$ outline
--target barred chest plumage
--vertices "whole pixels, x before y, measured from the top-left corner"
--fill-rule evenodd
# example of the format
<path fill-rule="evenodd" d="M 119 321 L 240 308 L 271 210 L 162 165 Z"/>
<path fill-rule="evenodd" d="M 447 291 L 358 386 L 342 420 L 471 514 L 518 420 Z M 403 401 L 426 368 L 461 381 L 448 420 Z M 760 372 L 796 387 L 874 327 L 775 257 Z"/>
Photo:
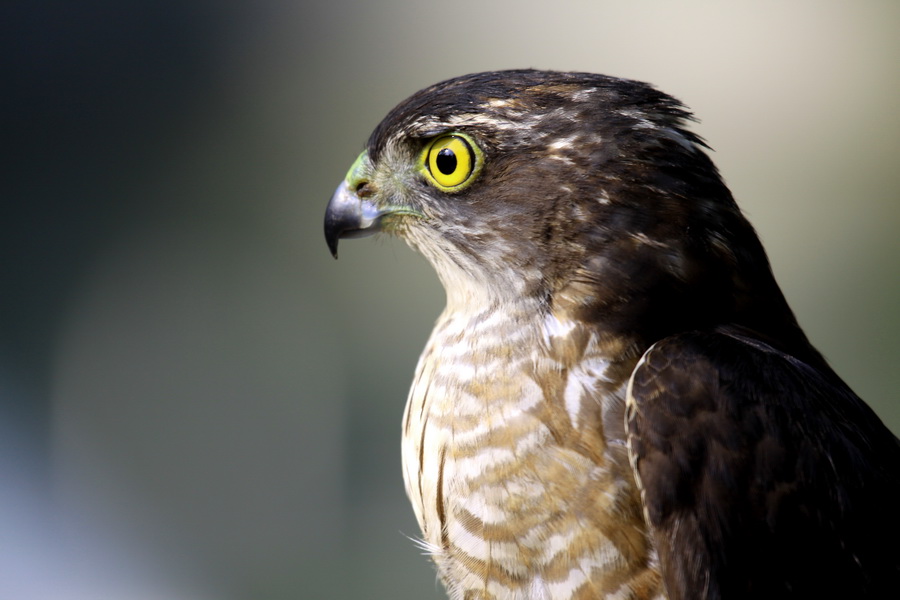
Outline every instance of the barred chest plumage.
<path fill-rule="evenodd" d="M 446 311 L 439 320 L 419 362 L 404 416 L 403 456 L 405 484 L 429 551 L 453 599 L 527 600 L 590 598 L 662 598 L 654 552 L 646 537 L 636 489 L 629 470 L 622 429 L 625 386 L 634 357 L 604 345 L 601 340 L 550 314 L 544 320 L 533 317 L 538 312 L 486 309 L 476 314 Z"/>

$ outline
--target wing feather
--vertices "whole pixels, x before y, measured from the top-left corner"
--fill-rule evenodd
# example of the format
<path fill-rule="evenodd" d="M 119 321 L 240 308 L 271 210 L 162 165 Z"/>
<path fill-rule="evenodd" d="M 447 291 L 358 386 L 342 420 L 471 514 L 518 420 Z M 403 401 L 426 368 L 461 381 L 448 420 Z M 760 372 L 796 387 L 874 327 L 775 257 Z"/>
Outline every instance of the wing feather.
<path fill-rule="evenodd" d="M 831 371 L 822 372 L 742 332 L 726 330 L 680 334 L 657 342 L 641 359 L 630 380 L 626 428 L 630 459 L 671 600 L 703 598 L 882 598 L 897 592 L 900 567 L 900 442 L 862 401 Z"/>

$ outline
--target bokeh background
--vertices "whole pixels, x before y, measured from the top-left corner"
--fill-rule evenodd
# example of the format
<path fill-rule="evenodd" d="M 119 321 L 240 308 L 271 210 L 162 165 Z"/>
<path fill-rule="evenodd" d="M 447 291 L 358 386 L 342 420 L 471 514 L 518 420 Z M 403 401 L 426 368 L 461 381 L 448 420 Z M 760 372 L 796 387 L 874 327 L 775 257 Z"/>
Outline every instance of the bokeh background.
<path fill-rule="evenodd" d="M 444 598 L 432 570 L 409 539 L 418 532 L 404 495 L 399 464 L 400 418 L 416 358 L 443 303 L 443 293 L 427 264 L 396 240 L 345 242 L 338 263 L 329 256 L 320 230 L 325 203 L 373 128 L 392 106 L 422 86 L 466 72 L 516 67 L 595 71 L 653 82 L 692 106 L 701 121 L 695 128 L 716 150 L 714 158 L 767 247 L 778 279 L 810 337 L 847 381 L 899 432 L 900 342 L 900 109 L 900 4 L 892 0 L 859 2 L 545 2 L 297 1 L 104 0 L 12 2 L 0 6 L 2 167 L 0 251 L 0 597 L 20 600 L 135 599 Z"/>

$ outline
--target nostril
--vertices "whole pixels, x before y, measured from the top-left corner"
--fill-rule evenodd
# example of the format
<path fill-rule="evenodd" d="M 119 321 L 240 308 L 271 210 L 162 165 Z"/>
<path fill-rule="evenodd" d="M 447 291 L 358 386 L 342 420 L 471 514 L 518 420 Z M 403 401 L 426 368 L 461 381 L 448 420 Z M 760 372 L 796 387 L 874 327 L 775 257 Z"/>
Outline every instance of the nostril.
<path fill-rule="evenodd" d="M 364 198 L 369 196 L 373 193 L 371 187 L 367 181 L 363 181 L 358 183 L 355 189 L 356 196 L 360 198 Z"/>

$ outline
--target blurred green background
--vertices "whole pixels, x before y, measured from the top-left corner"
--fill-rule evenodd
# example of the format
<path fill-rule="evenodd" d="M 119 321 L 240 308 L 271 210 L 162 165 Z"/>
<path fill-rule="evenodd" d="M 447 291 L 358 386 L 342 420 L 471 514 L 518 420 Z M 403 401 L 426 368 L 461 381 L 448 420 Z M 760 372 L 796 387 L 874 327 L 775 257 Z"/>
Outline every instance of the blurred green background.
<path fill-rule="evenodd" d="M 338 263 L 330 257 L 321 234 L 324 206 L 370 132 L 391 107 L 421 87 L 466 72 L 518 67 L 594 71 L 652 82 L 690 105 L 702 121 L 694 127 L 715 149 L 714 159 L 770 253 L 776 276 L 813 342 L 895 431 L 900 431 L 900 265 L 900 109 L 900 5 L 896 2 L 585 2 L 257 1 L 86 0 L 79 2 L 9 2 L 0 8 L 4 166 L 0 228 L 0 565 L 0 597 L 20 599 L 119 598 L 139 599 L 444 598 L 430 566 L 407 537 L 419 533 L 404 495 L 399 463 L 400 418 L 416 359 L 443 301 L 443 293 L 426 263 L 394 239 L 344 242 Z"/>

